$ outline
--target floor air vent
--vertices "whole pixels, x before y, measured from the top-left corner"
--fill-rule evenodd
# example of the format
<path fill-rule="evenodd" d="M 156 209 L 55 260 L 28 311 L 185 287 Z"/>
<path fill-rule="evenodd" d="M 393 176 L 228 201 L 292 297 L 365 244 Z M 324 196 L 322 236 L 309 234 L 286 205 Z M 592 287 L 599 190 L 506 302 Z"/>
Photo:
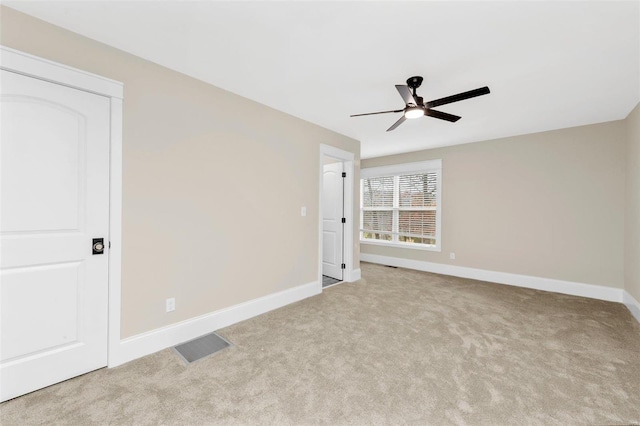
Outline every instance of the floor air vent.
<path fill-rule="evenodd" d="M 232 344 L 214 332 L 210 334 L 203 336 L 174 347 L 174 349 L 186 363 L 191 363 L 216 353 L 230 346 Z"/>

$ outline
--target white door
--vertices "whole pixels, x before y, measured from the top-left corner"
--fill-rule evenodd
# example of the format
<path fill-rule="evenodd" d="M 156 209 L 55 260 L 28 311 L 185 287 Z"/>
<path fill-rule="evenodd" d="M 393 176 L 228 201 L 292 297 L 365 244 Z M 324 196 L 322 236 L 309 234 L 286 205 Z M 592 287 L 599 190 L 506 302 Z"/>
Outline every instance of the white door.
<path fill-rule="evenodd" d="M 102 367 L 107 364 L 108 251 L 106 246 L 103 254 L 92 254 L 93 238 L 103 238 L 108 246 L 109 220 L 109 149 L 110 98 L 2 70 L 0 77 L 0 179 L 0 400 L 6 400 Z"/>
<path fill-rule="evenodd" d="M 343 262 L 343 225 L 342 221 L 343 215 L 343 162 L 338 162 L 324 165 L 323 178 L 323 275 L 342 280 L 343 278 L 341 265 Z"/>

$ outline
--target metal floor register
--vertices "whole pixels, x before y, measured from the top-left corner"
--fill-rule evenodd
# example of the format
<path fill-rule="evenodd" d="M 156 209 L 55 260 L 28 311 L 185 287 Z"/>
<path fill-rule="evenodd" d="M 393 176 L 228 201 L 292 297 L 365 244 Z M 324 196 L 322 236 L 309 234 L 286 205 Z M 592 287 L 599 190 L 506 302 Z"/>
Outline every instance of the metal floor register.
<path fill-rule="evenodd" d="M 232 344 L 214 332 L 174 347 L 174 349 L 187 363 L 191 363 L 216 353 L 231 346 Z"/>

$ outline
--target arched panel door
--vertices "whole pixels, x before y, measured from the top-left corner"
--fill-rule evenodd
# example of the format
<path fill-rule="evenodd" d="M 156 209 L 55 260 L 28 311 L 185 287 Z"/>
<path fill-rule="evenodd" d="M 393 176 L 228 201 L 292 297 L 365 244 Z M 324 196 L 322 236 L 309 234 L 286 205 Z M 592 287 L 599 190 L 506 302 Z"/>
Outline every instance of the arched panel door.
<path fill-rule="evenodd" d="M 6 400 L 107 365 L 109 196 L 109 150 L 110 102 L 109 98 L 7 71 L 1 70 L 0 129 L 0 251 L 0 400 Z M 102 246 L 95 239 L 105 239 Z"/>
<path fill-rule="evenodd" d="M 324 166 L 323 175 L 323 203 L 322 207 L 323 211 L 323 233 L 322 274 L 339 280 L 343 280 L 343 270 L 341 266 L 343 262 L 343 238 L 344 226 L 342 222 L 343 214 L 343 179 L 342 175 L 343 169 L 343 162 L 336 162 Z"/>

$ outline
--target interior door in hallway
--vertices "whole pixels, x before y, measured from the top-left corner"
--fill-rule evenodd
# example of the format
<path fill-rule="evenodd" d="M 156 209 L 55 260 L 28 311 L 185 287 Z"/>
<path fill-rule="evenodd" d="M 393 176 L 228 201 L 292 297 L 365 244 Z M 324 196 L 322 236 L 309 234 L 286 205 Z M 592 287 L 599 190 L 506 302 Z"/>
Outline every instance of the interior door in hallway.
<path fill-rule="evenodd" d="M 0 245 L 0 400 L 6 400 L 107 365 L 109 191 L 110 100 L 106 97 L 2 70 L 0 106 L 1 134 Z M 104 238 L 104 246 L 93 239 Z"/>
<path fill-rule="evenodd" d="M 343 206 L 344 204 L 344 179 L 342 175 L 344 170 L 343 163 L 340 161 L 324 165 L 323 176 L 323 244 L 322 263 L 323 275 L 342 280 L 343 278 L 343 271 L 342 267 L 343 259 L 343 236 L 344 226 L 342 220 L 344 216 Z"/>

